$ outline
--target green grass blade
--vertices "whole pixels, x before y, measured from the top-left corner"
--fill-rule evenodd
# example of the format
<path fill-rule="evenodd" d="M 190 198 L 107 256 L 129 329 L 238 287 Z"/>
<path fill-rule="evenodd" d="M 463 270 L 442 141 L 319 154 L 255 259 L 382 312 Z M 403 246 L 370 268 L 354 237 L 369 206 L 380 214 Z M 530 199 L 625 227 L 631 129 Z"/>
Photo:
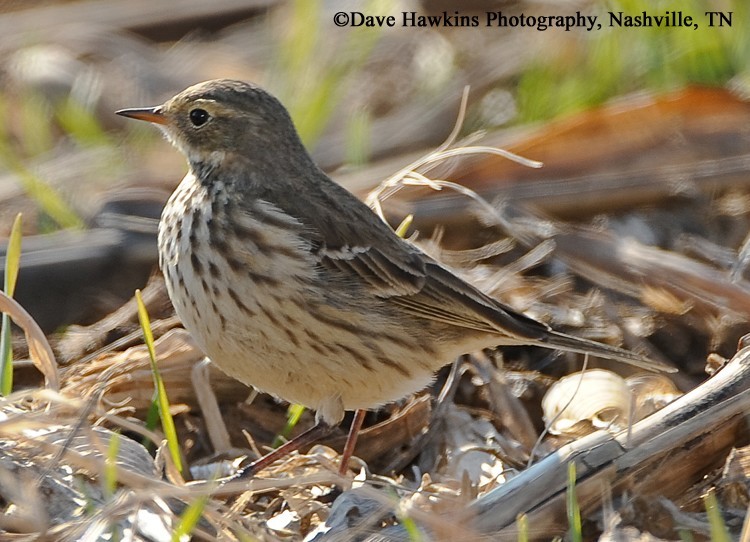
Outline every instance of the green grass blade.
<path fill-rule="evenodd" d="M 409 228 L 413 222 L 414 216 L 413 214 L 408 214 L 402 221 L 395 231 L 396 235 L 402 238 L 405 238 Z"/>
<path fill-rule="evenodd" d="M 399 522 L 406 532 L 408 536 L 408 540 L 411 542 L 421 542 L 423 539 L 421 532 L 417 526 L 415 521 L 411 518 L 406 516 L 399 516 Z"/>
<path fill-rule="evenodd" d="M 52 187 L 36 175 L 20 164 L 14 164 L 11 168 L 12 172 L 16 175 L 23 189 L 51 219 L 64 229 L 72 228 L 79 229 L 83 229 L 85 225 L 83 221 Z"/>
<path fill-rule="evenodd" d="M 84 147 L 101 145 L 106 146 L 112 144 L 108 135 L 93 113 L 76 100 L 72 98 L 68 98 L 61 103 L 55 110 L 55 115 L 61 127 L 80 145 Z"/>
<path fill-rule="evenodd" d="M 12 226 L 6 258 L 6 270 L 4 288 L 5 293 L 9 296 L 13 296 L 17 280 L 20 263 L 22 234 L 22 213 L 18 213 Z"/>
<path fill-rule="evenodd" d="M 525 514 L 519 514 L 516 521 L 518 530 L 518 542 L 528 542 L 529 538 L 528 535 L 528 516 Z"/>
<path fill-rule="evenodd" d="M 287 422 L 280 434 L 276 436 L 272 444 L 273 449 L 279 446 L 285 441 L 289 439 L 290 434 L 299 421 L 305 410 L 304 406 L 296 404 L 291 404 L 288 409 L 287 416 Z"/>
<path fill-rule="evenodd" d="M 574 542 L 582 542 L 582 524 L 579 504 L 577 499 L 576 486 L 576 467 L 575 462 L 570 462 L 568 466 L 567 508 L 567 514 L 568 518 L 570 539 Z"/>
<path fill-rule="evenodd" d="M 151 431 L 155 430 L 159 421 L 158 392 L 155 390 L 148 410 L 146 414 L 145 425 L 147 429 Z M 149 437 L 144 436 L 141 442 L 143 446 L 150 450 L 155 449 L 158 443 L 154 443 Z"/>
<path fill-rule="evenodd" d="M 148 350 L 157 398 L 158 409 L 162 424 L 162 428 L 167 439 L 168 448 L 173 461 L 181 474 L 183 471 L 183 467 L 177 435 L 173 419 L 170 410 L 170 405 L 164 384 L 157 366 L 153 336 L 150 324 L 150 320 L 143 302 L 140 290 L 135 291 L 138 308 L 138 315 L 140 324 L 143 331 L 144 341 Z"/>
<path fill-rule="evenodd" d="M 104 476 L 103 482 L 104 486 L 104 493 L 105 497 L 110 498 L 114 495 L 117 484 L 117 458 L 120 447 L 120 435 L 117 431 L 111 435 L 105 459 Z"/>
<path fill-rule="evenodd" d="M 13 382 L 13 361 L 11 327 L 11 319 L 7 314 L 3 314 L 0 330 L 0 395 L 7 396 L 12 392 Z M 20 265 L 21 249 L 21 238 L 22 214 L 18 213 L 14 221 L 8 243 L 6 255 L 4 290 L 9 297 L 13 297 Z"/>
<path fill-rule="evenodd" d="M 710 538 L 712 542 L 730 542 L 732 539 L 729 533 L 725 522 L 722 516 L 720 508 L 714 491 L 712 488 L 704 497 L 704 504 L 706 508 L 711 534 Z"/>
<path fill-rule="evenodd" d="M 172 534 L 171 542 L 181 542 L 181 540 L 189 540 L 192 532 L 198 523 L 201 517 L 206 504 L 208 500 L 208 494 L 197 498 L 186 508 L 181 517 Z"/>
<path fill-rule="evenodd" d="M 84 229 L 85 223 L 53 188 L 41 178 L 30 170 L 8 142 L 4 135 L 0 134 L 0 166 L 7 168 L 9 172 L 16 176 L 18 182 L 31 199 L 54 221 L 62 228 L 69 228 Z"/>

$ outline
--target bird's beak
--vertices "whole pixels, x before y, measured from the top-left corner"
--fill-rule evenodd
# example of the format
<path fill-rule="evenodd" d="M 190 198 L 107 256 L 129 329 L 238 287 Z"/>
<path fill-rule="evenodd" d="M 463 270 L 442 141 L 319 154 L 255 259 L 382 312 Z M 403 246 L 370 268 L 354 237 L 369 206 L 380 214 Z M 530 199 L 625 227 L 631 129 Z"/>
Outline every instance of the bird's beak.
<path fill-rule="evenodd" d="M 163 113 L 160 106 L 155 107 L 145 108 L 132 108 L 119 110 L 114 113 L 122 116 L 150 122 L 162 125 L 167 125 L 167 118 Z"/>

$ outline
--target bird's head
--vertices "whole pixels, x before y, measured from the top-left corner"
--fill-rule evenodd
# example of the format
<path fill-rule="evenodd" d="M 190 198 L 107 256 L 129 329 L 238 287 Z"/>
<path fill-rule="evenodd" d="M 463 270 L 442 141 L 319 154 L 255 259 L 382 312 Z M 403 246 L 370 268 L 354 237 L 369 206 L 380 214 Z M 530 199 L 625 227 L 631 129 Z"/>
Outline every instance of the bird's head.
<path fill-rule="evenodd" d="M 194 167 L 199 164 L 211 167 L 219 163 L 228 163 L 237 158 L 263 163 L 273 156 L 295 155 L 302 146 L 288 112 L 277 99 L 258 87 L 244 82 L 232 80 L 214 80 L 195 85 L 183 91 L 161 105 L 153 107 L 124 109 L 116 112 L 118 115 L 151 122 L 159 126 L 174 145 L 182 151 Z"/>

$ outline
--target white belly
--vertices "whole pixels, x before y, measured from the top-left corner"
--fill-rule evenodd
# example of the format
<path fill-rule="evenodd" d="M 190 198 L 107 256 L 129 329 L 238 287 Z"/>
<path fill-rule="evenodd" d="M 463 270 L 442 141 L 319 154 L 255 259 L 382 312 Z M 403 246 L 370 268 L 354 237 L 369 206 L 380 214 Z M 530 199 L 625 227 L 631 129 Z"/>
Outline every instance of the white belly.
<path fill-rule="evenodd" d="M 266 202 L 256 202 L 261 216 L 254 216 L 249 212 L 231 217 L 241 231 L 256 231 L 236 239 L 212 237 L 206 222 L 219 220 L 219 205 L 212 208 L 206 189 L 188 175 L 172 196 L 159 227 L 160 261 L 171 300 L 179 317 L 208 356 L 226 373 L 244 383 L 287 400 L 316 410 L 331 424 L 342 418 L 344 409 L 372 408 L 403 397 L 427 385 L 437 361 L 426 359 L 417 342 L 396 341 L 388 320 L 366 312 L 350 314 L 344 318 L 318 294 L 317 269 L 305 241 L 300 235 L 301 225 Z M 262 219 L 274 214 L 271 223 Z M 438 366 L 451 359 L 438 361 Z"/>

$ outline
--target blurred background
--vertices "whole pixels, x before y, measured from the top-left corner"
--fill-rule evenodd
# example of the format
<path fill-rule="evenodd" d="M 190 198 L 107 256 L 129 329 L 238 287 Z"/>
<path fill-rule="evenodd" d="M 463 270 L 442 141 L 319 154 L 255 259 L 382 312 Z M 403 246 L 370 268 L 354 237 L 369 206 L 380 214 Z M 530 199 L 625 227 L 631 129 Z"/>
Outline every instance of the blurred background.
<path fill-rule="evenodd" d="M 452 4 L 443 0 L 382 0 L 338 2 L 322 0 L 129 0 L 3 0 L 0 13 L 0 237 L 7 238 L 17 213 L 24 213 L 21 267 L 15 296 L 50 337 L 61 365 L 63 388 L 73 398 L 107 387 L 109 405 L 127 404 L 136 420 L 151 406 L 151 375 L 131 301 L 134 288 L 143 288 L 157 337 L 179 325 L 158 282 L 156 228 L 161 208 L 186 171 L 184 159 L 152 126 L 118 117 L 115 109 L 157 105 L 190 85 L 213 78 L 239 78 L 266 87 L 287 106 L 309 151 L 324 170 L 359 196 L 380 205 L 386 219 L 406 232 L 415 242 L 492 295 L 564 331 L 623 346 L 675 367 L 679 373 L 623 388 L 622 423 L 635 386 L 650 389 L 635 405 L 645 414 L 705 380 L 707 355 L 710 370 L 735 353 L 739 339 L 750 330 L 750 102 L 750 5 L 744 0 L 475 0 Z M 458 377 L 441 371 L 434 392 L 448 382 L 441 407 L 427 395 L 369 415 L 357 454 L 377 473 L 406 472 L 420 489 L 420 471 L 451 488 L 464 487 L 463 449 L 506 438 L 504 463 L 495 461 L 491 478 L 471 478 L 472 487 L 489 489 L 532 457 L 543 426 L 541 397 L 557 377 L 580 367 L 580 359 L 567 357 L 560 364 L 554 353 L 509 348 L 465 361 Z M 231 449 L 208 438 L 202 417 L 186 368 L 202 358 L 186 336 L 174 333 L 159 353 L 171 400 L 181 408 L 177 421 L 185 456 L 192 463 Z M 234 446 L 248 447 L 244 428 L 264 445 L 285 423 L 287 409 L 267 397 L 243 404 L 250 390 L 215 373 L 211 378 Z M 695 453 L 691 476 L 654 469 L 657 474 L 686 484 L 666 496 L 687 509 L 703 511 L 701 497 L 732 446 L 747 445 L 747 432 L 717 444 L 717 453 Z M 507 16 L 594 15 L 603 26 L 595 30 L 484 26 L 487 11 Z M 677 14 L 692 17 L 697 27 L 610 27 L 610 12 L 633 16 Z M 450 19 L 457 13 L 479 19 L 479 27 L 413 27 L 400 25 L 404 11 Z M 724 496 L 738 528 L 747 505 L 747 462 Z M 340 9 L 370 15 L 396 15 L 394 27 L 336 26 L 334 16 Z M 18 334 L 16 388 L 40 386 L 39 373 L 23 364 L 26 351 Z M 499 147 L 544 165 L 530 168 L 489 151 Z M 724 24 L 711 27 L 707 12 L 722 12 Z M 540 456 L 562 443 L 554 438 L 541 444 Z M 451 448 L 440 440 L 466 429 Z M 498 458 L 487 452 L 481 469 Z M 328 501 L 313 513 L 324 519 Z M 342 444 L 343 432 L 326 443 Z"/>

